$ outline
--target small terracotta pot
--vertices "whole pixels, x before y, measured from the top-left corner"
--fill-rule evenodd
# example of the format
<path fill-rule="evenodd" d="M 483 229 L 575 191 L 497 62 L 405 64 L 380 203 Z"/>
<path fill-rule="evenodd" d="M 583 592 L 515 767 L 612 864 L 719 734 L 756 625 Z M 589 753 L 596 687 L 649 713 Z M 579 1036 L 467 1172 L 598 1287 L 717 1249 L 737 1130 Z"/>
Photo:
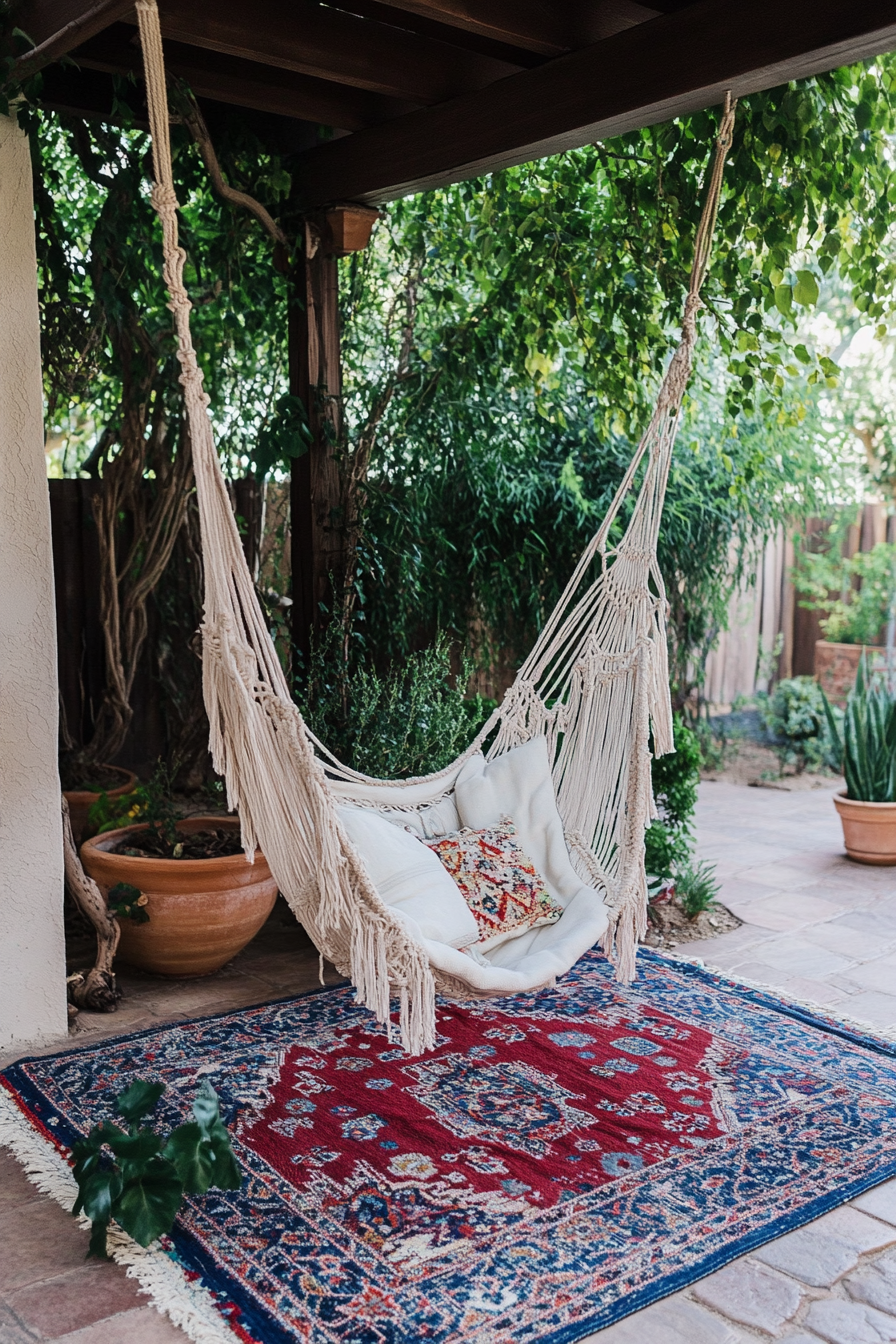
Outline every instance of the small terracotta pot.
<path fill-rule="evenodd" d="M 820 639 L 815 645 L 814 666 L 815 677 L 831 702 L 844 706 L 848 695 L 855 682 L 863 649 L 867 654 L 869 670 L 875 667 L 881 650 L 878 646 L 836 643 Z"/>
<path fill-rule="evenodd" d="M 81 860 L 87 872 L 105 892 L 122 881 L 140 890 L 147 898 L 148 923 L 137 924 L 127 917 L 120 920 L 121 936 L 117 955 L 126 962 L 161 976 L 191 978 L 211 974 L 232 959 L 258 932 L 273 908 L 279 889 L 261 852 L 256 851 L 254 864 L 248 863 L 244 854 L 206 859 L 160 859 L 109 853 L 110 849 L 127 836 L 136 837 L 146 826 L 138 825 L 111 831 L 88 840 L 81 847 Z M 192 817 L 179 822 L 179 830 L 188 833 L 214 829 L 240 830 L 238 818 Z"/>
<path fill-rule="evenodd" d="M 88 824 L 88 815 L 90 807 L 100 799 L 100 793 L 86 790 L 65 790 L 64 796 L 68 802 L 73 836 L 76 845 L 80 844 Z M 122 767 L 103 765 L 102 770 L 113 772 L 121 777 L 123 782 L 120 786 L 106 791 L 109 798 L 119 798 L 133 791 L 137 784 L 137 775 Z"/>
<path fill-rule="evenodd" d="M 860 801 L 848 798 L 844 790 L 834 797 L 834 802 L 840 817 L 844 835 L 844 843 L 848 856 L 858 862 L 879 866 L 896 866 L 896 802 L 879 803 Z"/>

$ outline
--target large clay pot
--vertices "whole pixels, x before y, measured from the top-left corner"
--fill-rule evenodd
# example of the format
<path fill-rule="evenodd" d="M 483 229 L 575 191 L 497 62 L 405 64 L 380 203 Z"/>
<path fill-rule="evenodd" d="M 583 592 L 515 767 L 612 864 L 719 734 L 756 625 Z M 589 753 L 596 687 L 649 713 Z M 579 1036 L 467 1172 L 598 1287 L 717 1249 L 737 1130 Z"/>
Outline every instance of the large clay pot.
<path fill-rule="evenodd" d="M 198 977 L 213 973 L 233 958 L 257 933 L 274 907 L 278 887 L 260 850 L 256 852 L 254 864 L 248 863 L 244 854 L 206 859 L 156 859 L 108 852 L 126 836 L 135 836 L 146 827 L 137 825 L 102 834 L 86 841 L 80 849 L 84 868 L 105 892 L 121 882 L 139 889 L 147 898 L 148 923 L 137 924 L 129 918 L 120 919 L 121 933 L 118 954 L 121 959 L 143 969 L 166 977 Z M 190 833 L 213 829 L 240 829 L 236 818 L 192 817 L 179 822 L 179 830 Z"/>
<path fill-rule="evenodd" d="M 854 800 L 847 797 L 843 790 L 833 798 L 840 817 L 843 830 L 845 847 L 850 858 L 862 863 L 880 866 L 896 866 L 896 802 L 877 803 Z"/>
<path fill-rule="evenodd" d="M 76 845 L 80 844 L 88 823 L 89 808 L 100 799 L 100 793 L 87 790 L 65 790 L 64 795 L 68 803 L 73 836 Z M 105 792 L 109 798 L 119 798 L 133 791 L 137 784 L 137 776 L 132 772 L 124 768 L 105 765 L 101 767 L 103 771 L 113 772 L 122 778 L 122 784 Z"/>
<path fill-rule="evenodd" d="M 869 671 L 878 666 L 882 651 L 879 647 L 854 644 L 842 644 L 819 639 L 815 645 L 814 673 L 817 680 L 831 702 L 844 706 L 848 695 L 855 682 L 863 649 L 867 653 Z"/>

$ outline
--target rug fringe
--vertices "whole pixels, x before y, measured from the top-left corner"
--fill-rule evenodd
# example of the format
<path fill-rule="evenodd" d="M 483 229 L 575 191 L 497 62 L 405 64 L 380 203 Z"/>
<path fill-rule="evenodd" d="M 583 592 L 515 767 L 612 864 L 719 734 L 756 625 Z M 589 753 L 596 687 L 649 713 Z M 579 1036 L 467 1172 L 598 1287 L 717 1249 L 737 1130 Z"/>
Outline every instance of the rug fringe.
<path fill-rule="evenodd" d="M 126 1267 L 128 1277 L 134 1278 L 153 1305 L 198 1344 L 235 1344 L 235 1336 L 217 1310 L 208 1291 L 188 1281 L 183 1271 L 171 1257 L 156 1246 L 143 1248 L 113 1223 L 107 1237 L 109 1252 L 113 1259 Z M 77 1186 L 71 1170 L 63 1157 L 32 1125 L 11 1099 L 0 1088 L 0 1147 L 6 1147 L 22 1166 L 28 1178 L 39 1190 L 70 1211 L 76 1198 Z M 77 1219 L 82 1227 L 89 1228 L 89 1221 L 82 1215 Z"/>
<path fill-rule="evenodd" d="M 734 972 L 707 963 L 701 958 L 692 958 L 676 952 L 661 951 L 651 947 L 652 954 L 670 961 L 699 966 L 703 970 L 744 987 L 760 990 L 787 1003 L 800 1007 L 840 1024 L 860 1034 L 896 1043 L 896 1027 L 890 1028 L 880 1026 L 863 1019 L 851 1017 L 838 1011 L 834 1005 L 826 1005 L 817 1001 L 794 996 L 771 984 L 738 975 Z"/>

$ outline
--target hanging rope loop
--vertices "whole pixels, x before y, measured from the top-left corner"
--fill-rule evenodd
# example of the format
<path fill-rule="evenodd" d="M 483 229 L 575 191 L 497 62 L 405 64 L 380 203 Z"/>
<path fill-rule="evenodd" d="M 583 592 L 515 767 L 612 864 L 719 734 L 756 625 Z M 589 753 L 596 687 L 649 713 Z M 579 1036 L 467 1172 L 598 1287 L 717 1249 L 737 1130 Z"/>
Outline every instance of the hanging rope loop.
<path fill-rule="evenodd" d="M 657 539 L 670 462 L 694 346 L 700 288 L 706 275 L 734 112 L 733 100 L 726 102 L 696 241 L 681 342 L 671 360 L 654 413 L 609 511 L 506 696 L 466 753 L 446 769 L 418 780 L 385 781 L 366 778 L 330 757 L 325 771 L 287 683 L 249 572 L 218 458 L 190 328 L 190 300 L 183 279 L 185 253 L 179 245 L 163 52 L 156 0 L 136 0 L 145 71 L 156 183 L 152 199 L 162 224 L 165 278 L 175 323 L 200 515 L 204 564 L 203 687 L 214 767 L 226 778 L 228 805 L 238 810 L 247 855 L 260 844 L 281 891 L 323 955 L 354 982 L 357 999 L 391 1030 L 390 995 L 396 999 L 401 1042 L 411 1054 L 431 1048 L 436 1040 L 435 989 L 465 997 L 475 996 L 469 981 L 445 971 L 393 909 L 383 902 L 342 824 L 336 802 L 388 811 L 423 811 L 452 792 L 463 763 L 492 736 L 490 758 L 539 735 L 546 739 L 558 808 L 566 831 L 593 856 L 578 872 L 585 883 L 603 887 L 615 922 L 608 946 L 620 979 L 630 979 L 648 915 L 643 835 L 653 816 L 649 745 L 651 734 L 657 756 L 673 749 L 665 625 L 665 594 L 657 560 Z M 646 453 L 647 467 L 625 534 L 608 555 L 603 554 L 611 525 Z M 596 579 L 588 571 L 598 551 L 603 561 Z"/>

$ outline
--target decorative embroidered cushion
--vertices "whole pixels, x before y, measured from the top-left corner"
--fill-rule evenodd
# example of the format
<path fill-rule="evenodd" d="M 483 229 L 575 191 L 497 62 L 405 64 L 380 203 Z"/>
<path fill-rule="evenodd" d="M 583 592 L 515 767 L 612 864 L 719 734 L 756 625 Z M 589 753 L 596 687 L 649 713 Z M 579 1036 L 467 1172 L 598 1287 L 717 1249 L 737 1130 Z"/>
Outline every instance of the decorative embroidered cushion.
<path fill-rule="evenodd" d="M 477 923 L 457 887 L 436 857 L 418 837 L 371 810 L 341 807 L 339 816 L 383 901 L 413 921 L 418 934 L 457 949 L 465 947 L 477 938 Z"/>
<path fill-rule="evenodd" d="M 436 854 L 459 888 L 478 925 L 479 933 L 476 949 L 492 948 L 530 929 L 557 922 L 563 913 L 563 907 L 553 899 L 531 861 L 516 842 L 514 825 L 508 821 L 500 825 L 480 830 L 466 829 L 445 837 L 424 841 Z"/>
<path fill-rule="evenodd" d="M 460 828 L 480 829 L 499 825 L 508 816 L 517 828 L 518 844 L 531 859 L 549 891 L 565 908 L 585 884 L 571 864 L 556 799 L 547 744 L 545 736 L 538 736 L 488 761 L 480 754 L 475 754 L 466 761 L 457 779 L 455 793 Z"/>

